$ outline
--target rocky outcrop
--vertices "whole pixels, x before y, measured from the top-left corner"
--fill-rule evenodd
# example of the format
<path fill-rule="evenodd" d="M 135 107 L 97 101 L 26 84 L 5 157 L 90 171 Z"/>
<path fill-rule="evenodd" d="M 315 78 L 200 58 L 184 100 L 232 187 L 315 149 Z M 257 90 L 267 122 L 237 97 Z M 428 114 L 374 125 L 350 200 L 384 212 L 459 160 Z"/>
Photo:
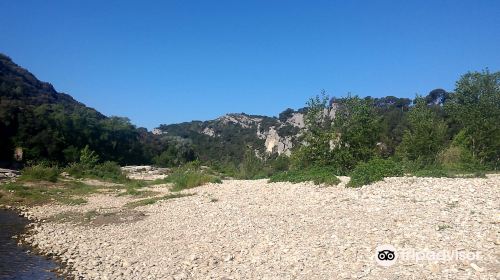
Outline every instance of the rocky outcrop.
<path fill-rule="evenodd" d="M 168 176 L 170 172 L 170 168 L 162 168 L 151 166 L 125 166 L 121 168 L 123 169 L 122 170 L 126 175 L 129 179 L 144 180 L 150 180 L 163 179 Z"/>
<path fill-rule="evenodd" d="M 283 154 L 290 155 L 292 146 L 293 148 L 292 136 L 280 136 L 276 130 L 275 127 L 271 127 L 264 135 L 265 135 L 265 144 L 266 152 L 269 153 L 278 153 L 279 155 Z"/>
<path fill-rule="evenodd" d="M 217 121 L 221 122 L 224 124 L 231 123 L 239 125 L 244 128 L 250 128 L 259 123 L 263 120 L 263 118 L 255 117 L 244 114 L 228 114 L 218 118 Z"/>

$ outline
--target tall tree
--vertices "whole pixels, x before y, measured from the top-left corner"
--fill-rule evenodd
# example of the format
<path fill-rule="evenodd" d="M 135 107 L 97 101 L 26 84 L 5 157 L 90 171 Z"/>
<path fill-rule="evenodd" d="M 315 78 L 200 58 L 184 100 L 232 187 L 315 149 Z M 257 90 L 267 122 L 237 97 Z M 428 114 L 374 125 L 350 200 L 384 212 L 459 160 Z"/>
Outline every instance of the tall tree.
<path fill-rule="evenodd" d="M 478 159 L 482 164 L 486 164 L 496 169 L 500 168 L 500 72 L 490 73 L 488 69 L 481 72 L 470 72 L 462 76 L 456 84 L 456 90 L 450 97 L 446 104 L 445 109 L 451 117 L 461 125 L 464 134 L 466 138 L 466 144 L 471 151 L 474 157 Z"/>
<path fill-rule="evenodd" d="M 397 153 L 404 159 L 412 161 L 422 165 L 434 164 L 438 153 L 444 148 L 447 138 L 447 127 L 445 121 L 437 115 L 438 114 L 427 105 L 427 101 L 421 97 L 417 97 L 415 103 L 416 103 L 410 110 L 408 116 L 408 128 L 404 133 L 402 142 L 398 147 Z"/>

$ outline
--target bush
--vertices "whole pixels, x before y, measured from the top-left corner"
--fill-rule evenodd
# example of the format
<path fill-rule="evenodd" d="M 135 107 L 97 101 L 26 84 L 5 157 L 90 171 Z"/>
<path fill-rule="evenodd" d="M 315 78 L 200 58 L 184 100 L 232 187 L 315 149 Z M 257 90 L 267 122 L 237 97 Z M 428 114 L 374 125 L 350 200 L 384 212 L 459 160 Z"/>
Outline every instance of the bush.
<path fill-rule="evenodd" d="M 127 181 L 126 176 L 122 172 L 121 168 L 117 163 L 108 161 L 101 164 L 98 164 L 92 167 L 86 164 L 78 163 L 74 163 L 69 165 L 65 170 L 67 173 L 76 178 L 88 178 L 101 179 L 109 181 L 118 182 L 122 182 Z"/>
<path fill-rule="evenodd" d="M 24 168 L 21 172 L 20 180 L 31 181 L 43 181 L 56 182 L 58 178 L 60 173 L 59 168 L 55 167 L 50 167 L 43 165 L 36 165 L 32 166 L 29 166 Z"/>
<path fill-rule="evenodd" d="M 369 161 L 370 162 L 362 163 L 358 164 L 355 168 L 351 173 L 351 179 L 347 186 L 350 187 L 358 187 L 378 181 L 383 180 L 384 177 L 397 176 L 403 176 L 403 168 L 397 163 L 389 159 L 385 160 L 385 159 L 376 158 Z"/>
<path fill-rule="evenodd" d="M 80 155 L 80 163 L 87 166 L 91 167 L 95 166 L 98 162 L 99 161 L 99 157 L 94 151 L 90 150 L 89 146 L 87 145 L 81 150 Z"/>
<path fill-rule="evenodd" d="M 417 96 L 416 105 L 412 107 L 408 115 L 409 127 L 404 133 L 401 144 L 397 147 L 397 155 L 404 160 L 413 161 L 423 165 L 435 164 L 436 156 L 445 146 L 447 139 L 447 127 L 445 121 L 433 110 L 429 107 L 423 98 Z"/>
<path fill-rule="evenodd" d="M 312 181 L 314 184 L 337 185 L 341 181 L 334 175 L 334 171 L 330 168 L 326 167 L 314 167 L 316 168 L 300 169 L 292 170 L 275 174 L 269 180 L 269 182 L 290 182 L 295 183 Z"/>
<path fill-rule="evenodd" d="M 238 168 L 234 163 L 230 162 L 218 163 L 216 162 L 211 165 L 217 172 L 221 173 L 225 176 L 233 177 L 237 177 L 239 172 Z"/>
<path fill-rule="evenodd" d="M 255 155 L 255 151 L 248 148 L 244 155 L 243 161 L 239 167 L 239 173 L 237 174 L 237 178 L 242 179 L 255 179 L 259 178 L 266 177 L 265 172 L 264 164 L 261 159 L 260 159 Z"/>
<path fill-rule="evenodd" d="M 431 177 L 440 178 L 444 177 L 449 178 L 464 177 L 468 178 L 483 177 L 487 176 L 483 170 L 457 170 L 449 169 L 443 166 L 439 165 L 433 165 L 431 166 L 427 166 L 410 172 L 413 176 L 420 177 Z"/>
<path fill-rule="evenodd" d="M 271 164 L 272 170 L 276 172 L 280 172 L 289 170 L 290 163 L 290 159 L 288 156 L 284 155 L 280 155 L 275 159 L 271 162 Z"/>
<path fill-rule="evenodd" d="M 432 165 L 434 166 L 427 166 L 423 168 L 418 169 L 411 172 L 412 175 L 418 177 L 433 177 L 437 178 L 446 177 L 455 177 L 450 171 L 446 170 L 441 166 L 437 165 Z"/>
<path fill-rule="evenodd" d="M 174 192 L 196 187 L 209 183 L 222 183 L 221 179 L 217 176 L 209 174 L 199 170 L 194 170 L 190 169 L 186 170 L 181 168 L 168 176 L 165 180 L 167 182 L 173 183 L 174 187 L 170 190 Z"/>
<path fill-rule="evenodd" d="M 485 169 L 478 160 L 474 158 L 471 152 L 466 148 L 462 146 L 451 145 L 451 146 L 444 150 L 439 154 L 437 158 L 437 162 L 445 169 L 458 172 L 463 171 L 467 172 L 474 171 L 481 171 Z"/>

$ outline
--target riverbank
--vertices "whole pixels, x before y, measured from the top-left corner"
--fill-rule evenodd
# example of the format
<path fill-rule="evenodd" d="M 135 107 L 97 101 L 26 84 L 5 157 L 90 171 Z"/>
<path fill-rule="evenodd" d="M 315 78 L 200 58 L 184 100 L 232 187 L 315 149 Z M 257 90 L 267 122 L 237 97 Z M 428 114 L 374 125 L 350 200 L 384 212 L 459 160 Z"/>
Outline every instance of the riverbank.
<path fill-rule="evenodd" d="M 0 207 L 0 279 L 63 279 L 63 276 L 59 275 L 58 271 L 62 272 L 58 263 L 54 260 L 40 255 L 28 244 L 23 244 L 23 240 L 27 230 L 30 225 L 30 221 L 24 217 L 21 216 L 17 210 L 7 207 Z"/>
<path fill-rule="evenodd" d="M 309 184 L 269 183 L 265 180 L 242 181 L 231 180 L 183 191 L 173 196 L 165 185 L 147 187 L 160 199 L 139 198 L 132 196 L 119 196 L 111 192 L 94 194 L 86 198 L 87 203 L 79 205 L 50 204 L 32 207 L 25 214 L 43 222 L 25 239 L 43 252 L 60 258 L 75 278 L 96 279 L 241 279 L 281 279 L 298 278 L 305 279 L 358 278 L 375 279 L 396 277 L 425 279 L 434 278 L 458 279 L 462 278 L 493 279 L 500 277 L 499 255 L 500 251 L 500 175 L 488 175 L 488 178 L 393 178 L 357 189 L 351 189 L 340 186 L 324 188 Z M 405 250 L 441 252 L 456 252 L 476 257 L 470 259 L 432 260 L 399 259 L 397 263 L 389 267 L 379 266 L 374 259 L 376 247 L 383 244 L 393 245 L 400 253 Z"/>

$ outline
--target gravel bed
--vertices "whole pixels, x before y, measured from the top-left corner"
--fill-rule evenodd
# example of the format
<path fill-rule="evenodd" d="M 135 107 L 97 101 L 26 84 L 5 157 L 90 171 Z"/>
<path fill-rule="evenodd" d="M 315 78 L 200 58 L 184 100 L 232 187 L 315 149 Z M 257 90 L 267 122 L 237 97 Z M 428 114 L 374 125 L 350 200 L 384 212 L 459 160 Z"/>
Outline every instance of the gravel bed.
<path fill-rule="evenodd" d="M 73 276 L 86 279 L 469 279 L 500 279 L 500 175 L 490 175 L 486 178 L 417 178 L 413 177 L 393 178 L 357 189 L 344 188 L 346 177 L 341 185 L 334 187 L 322 187 L 311 184 L 269 183 L 265 180 L 244 181 L 230 180 L 189 190 L 196 195 L 159 201 L 154 204 L 128 209 L 123 205 L 135 199 L 130 197 L 117 197 L 107 194 L 92 196 L 87 204 L 78 206 L 62 206 L 46 205 L 29 209 L 25 215 L 46 221 L 33 228 L 32 234 L 25 238 L 42 252 L 58 256 L 67 266 Z M 437 259 L 416 259 L 400 257 L 393 266 L 383 266 L 376 262 L 376 246 L 387 244 L 396 247 L 396 255 L 404 251 L 463 252 L 469 258 Z M 120 214 L 116 220 L 110 219 L 98 224 L 52 221 L 53 215 L 103 210 Z M 127 210 L 136 217 L 140 213 L 144 217 L 127 219 Z"/>

